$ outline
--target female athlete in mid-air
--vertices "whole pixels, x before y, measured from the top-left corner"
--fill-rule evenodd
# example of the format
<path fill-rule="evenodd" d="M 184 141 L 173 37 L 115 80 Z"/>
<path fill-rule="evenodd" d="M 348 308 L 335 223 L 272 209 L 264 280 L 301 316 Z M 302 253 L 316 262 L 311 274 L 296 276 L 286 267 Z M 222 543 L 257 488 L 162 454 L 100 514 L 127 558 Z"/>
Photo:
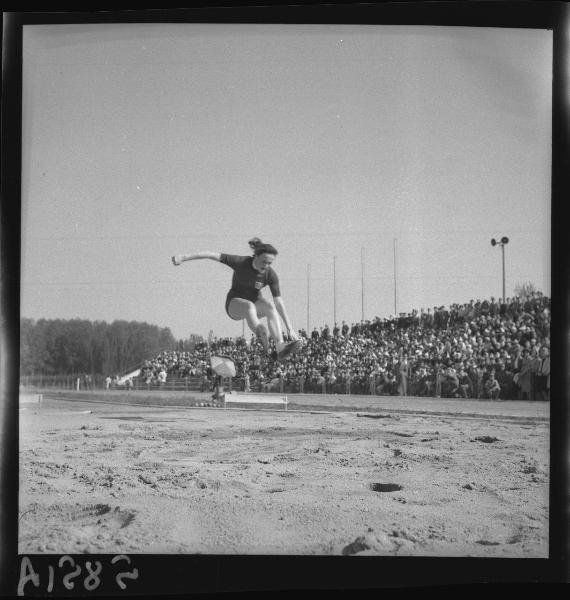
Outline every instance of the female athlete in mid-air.
<path fill-rule="evenodd" d="M 291 323 L 281 296 L 278 277 L 271 265 L 278 253 L 272 245 L 263 243 L 259 238 L 254 238 L 248 242 L 254 253 L 253 256 L 240 256 L 207 251 L 190 254 L 176 255 L 172 257 L 173 264 L 177 266 L 186 261 L 200 259 L 211 259 L 225 264 L 233 269 L 232 286 L 226 297 L 226 311 L 230 318 L 237 320 L 245 319 L 249 327 L 259 338 L 266 352 L 270 351 L 268 332 L 275 342 L 278 360 L 282 360 L 300 348 L 301 343 Z M 259 291 L 268 284 L 275 302 L 273 303 L 262 297 Z M 279 317 L 282 318 L 291 341 L 285 342 Z M 266 318 L 268 327 L 259 319 Z"/>

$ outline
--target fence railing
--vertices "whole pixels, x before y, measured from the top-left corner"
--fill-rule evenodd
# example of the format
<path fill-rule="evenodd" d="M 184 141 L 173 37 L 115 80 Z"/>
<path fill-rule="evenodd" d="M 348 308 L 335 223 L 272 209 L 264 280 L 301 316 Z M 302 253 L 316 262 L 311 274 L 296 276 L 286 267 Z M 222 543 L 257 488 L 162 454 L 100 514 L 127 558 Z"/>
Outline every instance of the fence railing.
<path fill-rule="evenodd" d="M 199 376 L 177 377 L 167 377 L 166 381 L 162 383 L 155 379 L 147 384 L 142 377 L 133 378 L 130 383 L 118 386 L 114 383 L 107 384 L 106 377 L 100 375 L 92 376 L 91 380 L 87 380 L 83 376 L 71 375 L 22 375 L 19 382 L 23 387 L 47 389 L 61 389 L 86 391 L 112 389 L 146 391 L 181 391 L 210 392 L 214 390 L 215 382 Z M 234 390 L 240 391 L 288 393 L 350 393 L 350 390 L 335 388 L 327 384 L 314 383 L 309 381 L 302 383 L 297 380 L 292 381 L 282 380 L 273 383 L 256 381 L 246 388 L 246 384 L 243 378 L 227 378 L 222 381 L 223 388 L 228 391 Z M 360 389 L 353 389 L 351 393 L 360 393 Z"/>
<path fill-rule="evenodd" d="M 86 391 L 90 391 L 110 389 L 115 390 L 200 392 L 213 392 L 215 383 L 212 379 L 208 380 L 199 376 L 177 377 L 167 377 L 166 381 L 162 383 L 155 379 L 148 384 L 142 377 L 134 378 L 125 385 L 107 384 L 105 376 L 93 376 L 91 381 L 75 375 L 34 375 L 34 376 L 20 376 L 20 384 L 24 387 L 44 389 L 60 389 Z M 236 391 L 265 392 L 291 394 L 298 393 L 321 394 L 366 394 L 370 393 L 368 386 L 339 384 L 331 384 L 327 382 L 318 383 L 310 380 L 289 380 L 285 379 L 261 382 L 257 380 L 247 386 L 243 378 L 226 378 L 222 383 L 223 389 L 227 391 Z"/>
<path fill-rule="evenodd" d="M 85 380 L 83 376 L 73 375 L 20 375 L 20 385 L 25 387 L 46 388 L 67 389 L 71 390 L 76 389 L 104 389 L 105 385 L 105 377 L 98 375 L 92 376 L 90 383 Z"/>
<path fill-rule="evenodd" d="M 19 384 L 24 387 L 47 389 L 59 389 L 89 391 L 111 389 L 129 390 L 127 389 L 140 390 L 191 391 L 209 391 L 210 388 L 202 383 L 202 378 L 198 377 L 176 378 L 168 378 L 165 383 L 159 384 L 156 380 L 147 385 L 141 378 L 132 378 L 132 386 L 122 385 L 118 386 L 112 382 L 108 384 L 105 376 L 96 375 L 87 380 L 84 376 L 71 375 L 21 375 Z"/>
<path fill-rule="evenodd" d="M 188 392 L 214 392 L 215 381 L 198 376 L 178 377 L 168 377 L 164 383 L 154 380 L 147 384 L 143 378 L 132 378 L 130 385 L 107 384 L 106 377 L 99 375 L 92 376 L 90 380 L 76 375 L 21 375 L 20 384 L 23 388 L 76 390 L 83 391 L 120 390 Z M 301 393 L 310 394 L 357 395 L 397 395 L 402 392 L 396 389 L 379 391 L 365 382 L 339 383 L 320 382 L 299 379 L 289 380 L 285 379 L 263 382 L 255 381 L 247 387 L 243 378 L 223 379 L 222 386 L 225 391 L 259 392 L 289 394 Z M 539 399 L 540 394 L 536 388 L 534 375 L 530 382 L 529 400 Z M 511 394 L 501 395 L 501 399 L 520 399 L 520 390 L 513 390 Z M 416 395 L 416 391 L 412 385 L 408 391 L 408 395 Z M 438 392 L 417 393 L 431 397 Z M 483 398 L 481 394 L 468 397 Z"/>

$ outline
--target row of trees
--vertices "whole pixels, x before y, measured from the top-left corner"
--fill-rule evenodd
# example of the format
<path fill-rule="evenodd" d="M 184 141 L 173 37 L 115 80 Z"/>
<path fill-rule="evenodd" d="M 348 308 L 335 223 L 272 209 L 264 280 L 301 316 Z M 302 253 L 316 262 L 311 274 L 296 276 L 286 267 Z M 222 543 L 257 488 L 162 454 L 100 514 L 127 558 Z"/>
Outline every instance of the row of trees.
<path fill-rule="evenodd" d="M 175 339 L 169 329 L 142 322 L 117 320 L 109 324 L 103 321 L 93 321 L 78 319 L 67 320 L 57 319 L 53 320 L 41 319 L 37 321 L 23 317 L 20 322 L 20 371 L 22 375 L 46 375 L 88 373 L 95 375 L 121 374 L 137 366 L 142 362 L 165 350 L 179 349 L 184 343 Z"/>

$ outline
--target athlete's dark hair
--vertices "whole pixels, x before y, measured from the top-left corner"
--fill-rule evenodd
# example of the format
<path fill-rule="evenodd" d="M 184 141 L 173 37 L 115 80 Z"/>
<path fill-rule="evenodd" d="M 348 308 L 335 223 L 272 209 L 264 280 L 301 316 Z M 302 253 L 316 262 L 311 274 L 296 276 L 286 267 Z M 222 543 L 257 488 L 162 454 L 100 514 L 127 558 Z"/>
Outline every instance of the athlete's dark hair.
<path fill-rule="evenodd" d="M 263 243 L 259 238 L 255 237 L 250 239 L 248 243 L 250 247 L 254 252 L 255 257 L 261 254 L 266 253 L 275 255 L 279 254 L 275 247 L 270 244 Z"/>

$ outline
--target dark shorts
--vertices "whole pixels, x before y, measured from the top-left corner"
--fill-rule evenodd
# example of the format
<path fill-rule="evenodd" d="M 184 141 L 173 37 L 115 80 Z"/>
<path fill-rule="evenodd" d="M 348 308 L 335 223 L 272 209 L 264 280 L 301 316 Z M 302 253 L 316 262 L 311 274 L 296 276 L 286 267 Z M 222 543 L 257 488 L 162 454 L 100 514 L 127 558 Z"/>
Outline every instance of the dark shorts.
<path fill-rule="evenodd" d="M 236 319 L 230 315 L 229 310 L 229 305 L 231 301 L 233 298 L 234 297 L 229 295 L 226 297 L 225 308 L 226 312 L 229 317 L 233 320 L 242 320 L 240 319 Z"/>
<path fill-rule="evenodd" d="M 250 298 L 243 298 L 239 296 L 235 295 L 230 292 L 227 295 L 225 305 L 225 309 L 228 316 L 233 320 L 240 321 L 244 319 L 242 318 L 233 318 L 229 312 L 229 305 L 232 299 L 237 298 L 241 298 L 250 301 L 254 303 L 256 302 L 258 298 L 254 300 Z"/>

